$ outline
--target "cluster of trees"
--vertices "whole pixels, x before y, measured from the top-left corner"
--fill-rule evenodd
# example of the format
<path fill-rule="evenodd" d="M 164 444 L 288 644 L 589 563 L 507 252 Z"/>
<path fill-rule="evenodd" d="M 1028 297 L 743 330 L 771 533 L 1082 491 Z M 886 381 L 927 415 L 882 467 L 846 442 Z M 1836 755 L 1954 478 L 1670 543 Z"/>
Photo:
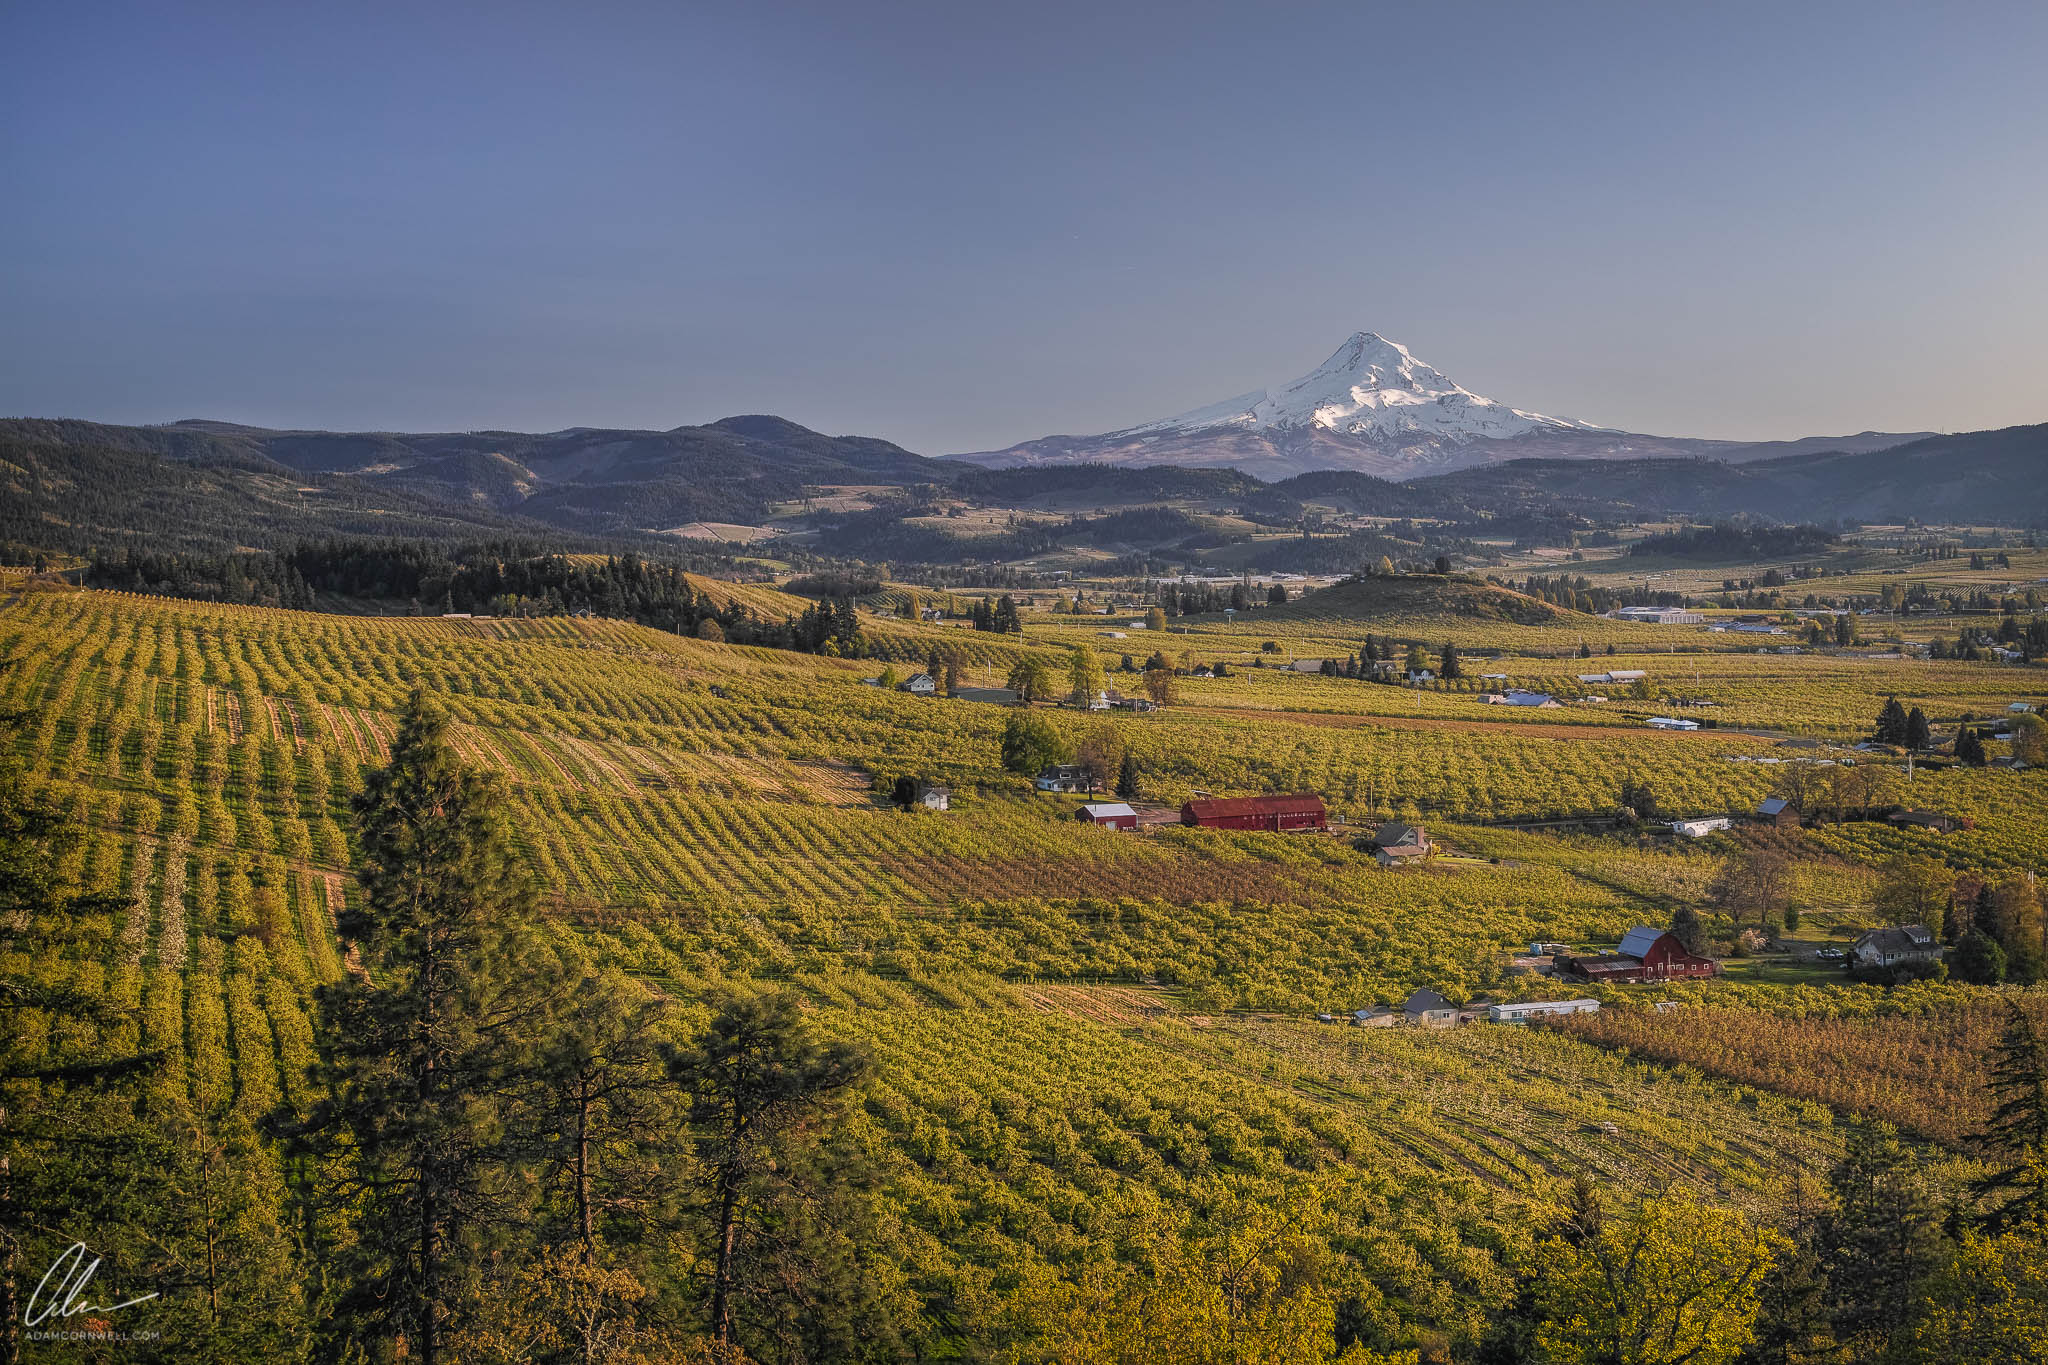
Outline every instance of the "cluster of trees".
<path fill-rule="evenodd" d="M 1918 751 L 1926 751 L 1933 747 L 1929 721 L 1920 707 L 1905 708 L 1895 696 L 1889 698 L 1876 720 L 1873 736 L 1878 742 Z"/>
<path fill-rule="evenodd" d="M 1929 641 L 1929 657 L 1981 662 L 1988 657 L 1994 646 L 2017 650 L 2025 662 L 2048 656 L 2048 619 L 2036 615 L 2022 625 L 2015 612 L 2006 611 L 1995 627 L 1960 630 L 1952 643 L 1938 636 Z"/>
<path fill-rule="evenodd" d="M 1116 727 L 1106 724 L 1092 726 L 1071 744 L 1065 734 L 1044 717 L 1018 712 L 1007 718 L 1000 745 L 1001 763 L 1006 770 L 1030 778 L 1050 768 L 1068 765 L 1080 767 L 1086 791 L 1111 790 L 1121 799 L 1133 799 L 1139 795 L 1139 769 Z"/>
<path fill-rule="evenodd" d="M 288 551 L 209 555 L 126 552 L 93 560 L 84 574 L 88 584 L 118 590 L 291 608 L 313 608 L 319 594 L 361 601 L 404 604 L 414 613 L 466 612 L 510 616 L 592 615 L 625 620 L 685 635 L 808 652 L 854 648 L 859 632 L 851 593 L 835 594 L 792 619 L 764 621 L 733 601 L 721 604 L 692 587 L 686 568 L 636 554 L 566 557 L 517 541 L 451 546 L 423 542 L 329 541 L 303 543 Z M 812 576 L 811 587 L 859 587 L 842 575 Z"/>
<path fill-rule="evenodd" d="M 1488 581 L 1565 609 L 1598 614 L 1626 606 L 1677 607 L 1687 605 L 1688 600 L 1684 594 L 1670 591 L 1654 591 L 1642 586 L 1617 588 L 1595 585 L 1585 576 L 1533 574 L 1524 579 L 1490 577 Z"/>
<path fill-rule="evenodd" d="M 617 972 L 591 968 L 571 942 L 532 927 L 532 898 L 495 784 L 457 762 L 439 705 L 416 694 L 386 766 L 356 799 L 364 895 L 338 926 L 359 948 L 361 969 L 319 990 L 315 1072 L 287 1090 L 320 1098 L 251 1118 L 232 1104 L 208 1111 L 149 1079 L 163 1056 L 136 1050 L 107 995 L 43 981 L 80 921 L 109 910 L 66 882 L 65 822 L 14 769 L 0 774 L 0 899 L 13 938 L 0 986 L 0 1123 L 5 1143 L 0 1228 L 11 1361 L 24 1328 L 77 1328 L 82 1303 L 171 1293 L 200 1307 L 162 1359 L 562 1360 L 800 1361 L 888 1353 L 896 1337 L 890 1275 L 864 1263 L 864 1164 L 826 1120 L 868 1072 L 862 1053 L 812 1037 L 795 997 L 770 990 L 719 995 L 690 1008 Z M 70 1241 L 90 1234 L 101 1280 L 62 1300 L 37 1279 Z M 266 1168 L 288 1160 L 288 1183 Z"/>
<path fill-rule="evenodd" d="M 1510 1308 L 1494 1320 L 1485 1360 L 1574 1361 L 1611 1365 L 1690 1362 L 2013 1361 L 2040 1359 L 2048 1344 L 2048 1125 L 2048 1041 L 2034 1012 L 2015 1002 L 1989 1064 L 1990 1119 L 1973 1139 L 1985 1172 L 1966 1188 L 1945 1187 L 1919 1152 L 1882 1121 L 1858 1126 L 1824 1183 L 1791 1183 L 1775 1223 L 1759 1225 L 1670 1187 L 1616 1216 L 1585 1180 L 1573 1185 L 1558 1227 L 1539 1247 L 1539 1270 L 1524 1279 Z M 1572 1020 L 1570 1030 L 1599 1037 L 1626 1020 Z"/>
<path fill-rule="evenodd" d="M 2035 879 L 2025 873 L 1993 877 L 1958 872 L 1936 859 L 1904 852 L 1895 855 L 1882 866 L 1875 899 L 1878 908 L 1892 924 L 1920 923 L 1936 930 L 1944 942 L 1953 945 L 1952 973 L 1960 979 L 1978 984 L 2035 984 L 2048 974 L 2048 926 Z"/>
<path fill-rule="evenodd" d="M 871 596 L 881 591 L 882 584 L 880 579 L 871 574 L 834 570 L 801 575 L 786 581 L 782 590 L 795 595 L 824 599 L 858 598 Z"/>
<path fill-rule="evenodd" d="M 974 630 L 1008 634 L 1021 632 L 1022 626 L 1016 603 L 1006 592 L 992 603 L 986 598 L 979 598 L 969 613 Z"/>
<path fill-rule="evenodd" d="M 1147 612 L 1148 629 L 1164 629 L 1166 617 L 1218 612 L 1228 609 L 1243 612 L 1258 606 L 1284 606 L 1290 601 L 1290 593 L 1284 585 L 1273 583 L 1262 591 L 1245 582 L 1237 582 L 1227 590 L 1211 585 L 1188 585 L 1165 583 L 1158 586 L 1154 595 L 1156 605 Z"/>
<path fill-rule="evenodd" d="M 1839 542 L 1839 536 L 1816 525 L 1773 526 L 1739 522 L 1725 522 L 1706 527 L 1695 527 L 1647 536 L 1630 547 L 1631 555 L 1730 560 L 1778 559 L 1824 553 Z"/>

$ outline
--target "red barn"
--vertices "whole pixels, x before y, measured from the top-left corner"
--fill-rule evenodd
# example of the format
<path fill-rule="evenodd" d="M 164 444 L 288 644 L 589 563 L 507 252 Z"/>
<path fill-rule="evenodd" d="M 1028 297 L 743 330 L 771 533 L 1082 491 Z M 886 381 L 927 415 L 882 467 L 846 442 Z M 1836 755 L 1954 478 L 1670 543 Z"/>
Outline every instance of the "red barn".
<path fill-rule="evenodd" d="M 1206 828 L 1273 831 L 1322 830 L 1327 827 L 1327 815 L 1322 799 L 1312 793 L 1258 797 L 1190 800 L 1181 809 L 1182 825 Z"/>
<path fill-rule="evenodd" d="M 1138 822 L 1138 815 L 1134 808 L 1127 803 L 1087 803 L 1078 808 L 1076 818 L 1084 822 L 1123 831 L 1136 830 Z"/>
<path fill-rule="evenodd" d="M 1598 983 L 1632 983 L 1708 977 L 1718 974 L 1721 966 L 1712 959 L 1691 953 L 1673 933 L 1639 925 L 1626 934 L 1616 953 L 1564 959 L 1558 964 L 1561 969 L 1579 978 Z"/>

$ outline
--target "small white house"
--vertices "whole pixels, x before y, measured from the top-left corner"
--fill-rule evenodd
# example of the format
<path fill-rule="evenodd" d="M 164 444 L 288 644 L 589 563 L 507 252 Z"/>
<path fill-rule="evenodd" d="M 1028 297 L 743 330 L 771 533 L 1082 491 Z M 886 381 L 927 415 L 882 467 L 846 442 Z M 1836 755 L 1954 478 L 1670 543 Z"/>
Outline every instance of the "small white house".
<path fill-rule="evenodd" d="M 1037 791 L 1064 793 L 1080 792 L 1086 784 L 1088 778 L 1082 768 L 1075 765 L 1054 765 L 1046 768 L 1033 780 Z"/>
<path fill-rule="evenodd" d="M 1701 838 L 1711 833 L 1730 830 L 1733 826 L 1730 817 L 1703 817 L 1699 818 L 1677 820 L 1670 823 L 1670 828 L 1673 833 L 1687 838 Z"/>
<path fill-rule="evenodd" d="M 1534 1018 L 1597 1012 L 1601 1003 L 1596 999 L 1583 998 L 1563 1001 L 1538 1001 L 1494 1004 L 1487 1007 L 1488 1022 L 1510 1024 L 1523 1024 Z"/>
<path fill-rule="evenodd" d="M 927 673 L 920 672 L 912 675 L 899 685 L 899 690 L 917 695 L 929 696 L 936 694 L 937 682 Z"/>
<path fill-rule="evenodd" d="M 2033 714 L 2036 709 L 2035 704 L 2024 701 L 2011 703 L 2008 707 L 2008 712 L 2014 714 Z"/>
<path fill-rule="evenodd" d="M 937 812 L 947 812 L 950 806 L 950 789 L 944 786 L 930 783 L 919 783 L 917 802 L 925 809 Z"/>
<path fill-rule="evenodd" d="M 1646 723 L 1651 728 L 1673 731 L 1697 731 L 1700 727 L 1697 721 L 1686 719 L 1659 716 L 1649 718 Z"/>
<path fill-rule="evenodd" d="M 1886 967 L 1903 964 L 1939 963 L 1943 956 L 1942 946 L 1926 926 L 1915 924 L 1873 930 L 1860 937 L 1850 950 L 1851 959 L 1860 967 Z"/>

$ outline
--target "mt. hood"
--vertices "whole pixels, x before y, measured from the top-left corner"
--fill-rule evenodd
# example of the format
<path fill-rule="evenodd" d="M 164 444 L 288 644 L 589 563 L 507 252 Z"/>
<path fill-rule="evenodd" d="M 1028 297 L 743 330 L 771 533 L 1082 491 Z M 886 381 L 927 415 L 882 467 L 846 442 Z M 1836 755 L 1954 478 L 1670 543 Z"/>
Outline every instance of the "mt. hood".
<path fill-rule="evenodd" d="M 990 467 L 1075 463 L 1233 467 L 1270 481 L 1313 470 L 1346 469 L 1397 479 L 1533 457 L 1607 459 L 1694 455 L 1739 460 L 1825 449 L 1858 452 L 1888 448 L 1917 436 L 1882 434 L 1763 443 L 1643 436 L 1511 407 L 1471 392 L 1410 353 L 1405 346 L 1369 332 L 1354 333 L 1316 370 L 1277 389 L 1263 389 L 1167 418 L 1092 437 L 1055 436 L 954 458 Z"/>

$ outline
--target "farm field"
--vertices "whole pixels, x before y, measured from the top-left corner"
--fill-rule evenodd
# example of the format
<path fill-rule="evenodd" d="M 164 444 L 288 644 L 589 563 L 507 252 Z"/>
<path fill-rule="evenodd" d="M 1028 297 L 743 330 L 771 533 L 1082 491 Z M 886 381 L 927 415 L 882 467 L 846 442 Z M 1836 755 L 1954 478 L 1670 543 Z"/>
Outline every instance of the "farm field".
<path fill-rule="evenodd" d="M 1734 655 L 1679 656 L 1688 692 L 1720 701 L 1726 729 L 1663 735 L 1594 707 L 1495 718 L 1468 696 L 1254 668 L 1181 683 L 1181 701 L 1150 715 L 1034 711 L 1070 741 L 1108 730 L 1133 761 L 1141 801 L 1174 804 L 1197 792 L 1319 791 L 1341 823 L 1328 835 L 1096 830 L 1001 766 L 1006 708 L 867 687 L 883 662 L 743 648 L 605 620 L 346 617 L 31 588 L 0 607 L 0 709 L 30 714 L 21 757 L 82 837 L 70 870 L 109 904 L 47 972 L 128 1012 L 105 1043 L 163 1051 L 151 1093 L 256 1126 L 280 1106 L 310 1105 L 318 989 L 348 977 L 355 951 L 336 928 L 362 900 L 350 800 L 391 754 L 407 694 L 427 685 L 446 701 L 458 757 L 504 781 L 518 854 L 541 888 L 547 936 L 564 955 L 624 974 L 688 1010 L 713 985 L 741 981 L 794 987 L 824 1034 L 866 1048 L 878 1069 L 846 1121 L 896 1210 L 887 1234 L 922 1352 L 976 1358 L 1019 1347 L 1008 1296 L 1034 1278 L 1143 1257 L 1143 1236 L 1190 1227 L 1217 1190 L 1275 1209 L 1307 1201 L 1358 1233 L 1344 1243 L 1357 1310 L 1386 1349 L 1472 1350 L 1574 1175 L 1628 1196 L 1680 1182 L 1761 1217 L 1790 1183 L 1822 1179 L 1868 1119 L 1899 1122 L 1945 1171 L 1971 1170 L 1955 1148 L 1974 1104 L 1958 1100 L 1993 1017 L 1976 1005 L 1938 1072 L 1811 1083 L 1716 1042 L 1723 1016 L 1767 1028 L 1780 986 L 1669 987 L 1689 1010 L 1652 1016 L 1628 988 L 1598 988 L 1616 1007 L 1575 1029 L 1356 1030 L 1312 1021 L 1430 986 L 1454 997 L 1537 998 L 1555 985 L 1509 972 L 1509 958 L 1535 939 L 1597 945 L 1709 899 L 1741 843 L 1533 832 L 1501 824 L 1613 810 L 1624 779 L 1650 783 L 1674 813 L 1746 811 L 1775 789 L 1783 733 L 1800 728 L 1846 741 L 1892 693 L 1940 708 L 1990 710 L 2016 670 Z M 1788 901 L 1844 934 L 1870 922 L 1874 870 L 1904 851 L 1984 874 L 2039 865 L 2048 840 L 2041 774 L 1948 769 L 1918 774 L 1912 797 L 1975 822 L 1950 836 L 1854 822 L 1810 830 Z M 910 659 L 959 639 L 967 680 L 996 683 L 1026 651 L 1061 666 L 1076 627 L 1034 614 L 1021 640 L 903 624 L 882 653 Z M 1389 873 L 1351 839 L 1386 818 L 1424 821 L 1455 857 Z M 908 774 L 950 785 L 948 813 L 893 811 L 876 787 Z M 1508 664 L 1524 686 L 1609 667 L 1661 668 L 1660 655 Z M 787 608 L 772 589 L 746 587 L 761 611 Z M 1235 634 L 1172 636 L 1197 651 Z M 1471 646 L 1509 648 L 1482 628 Z"/>

